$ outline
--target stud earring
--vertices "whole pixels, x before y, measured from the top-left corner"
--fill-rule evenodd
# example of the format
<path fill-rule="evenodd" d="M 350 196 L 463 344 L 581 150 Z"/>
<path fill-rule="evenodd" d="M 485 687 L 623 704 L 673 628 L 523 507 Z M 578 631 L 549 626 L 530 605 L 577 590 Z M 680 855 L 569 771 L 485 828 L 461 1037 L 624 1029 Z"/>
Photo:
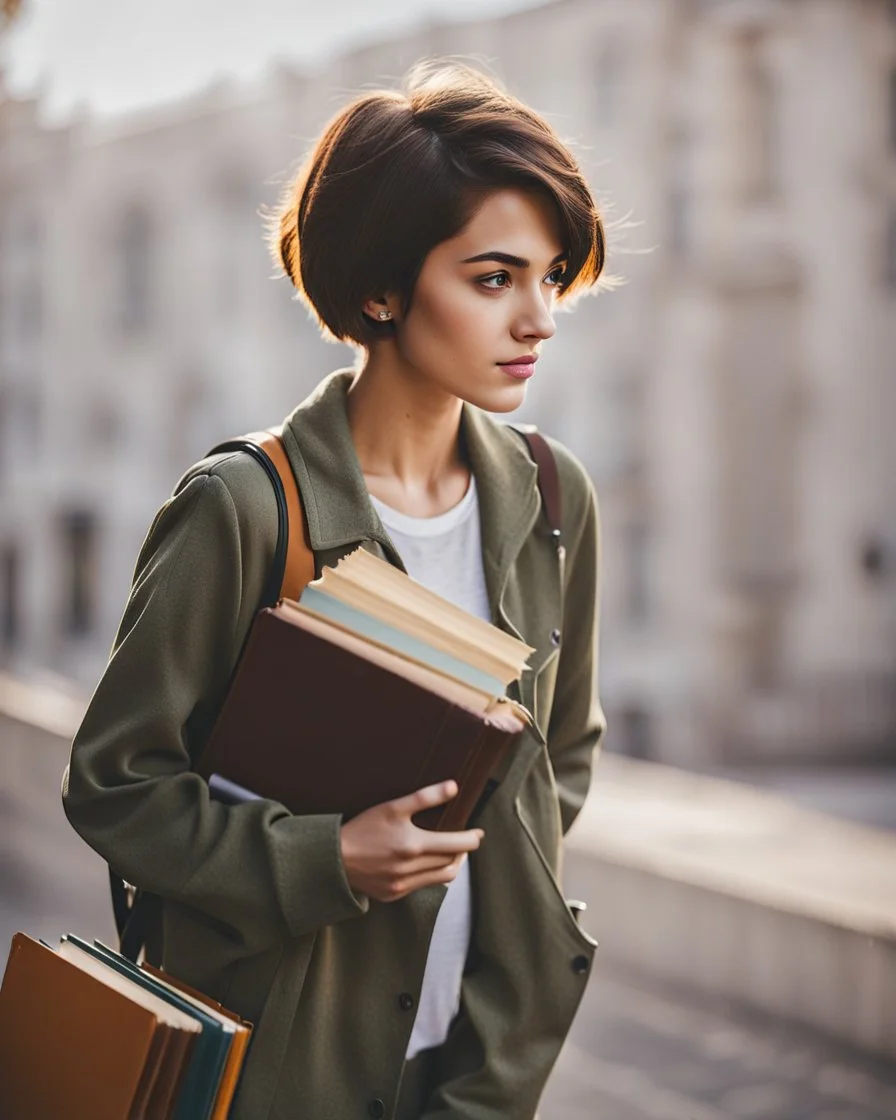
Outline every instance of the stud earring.
<path fill-rule="evenodd" d="M 379 320 L 383 321 L 391 319 L 392 315 L 390 311 L 383 309 L 378 312 L 378 316 Z"/>

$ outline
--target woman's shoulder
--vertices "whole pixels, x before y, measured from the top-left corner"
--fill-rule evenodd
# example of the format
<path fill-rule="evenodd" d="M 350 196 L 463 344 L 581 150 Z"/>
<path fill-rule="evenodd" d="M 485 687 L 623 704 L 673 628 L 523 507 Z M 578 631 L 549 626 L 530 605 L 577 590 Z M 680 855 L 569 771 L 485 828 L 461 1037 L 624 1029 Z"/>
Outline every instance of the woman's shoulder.
<path fill-rule="evenodd" d="M 185 499 L 210 511 L 214 510 L 231 525 L 241 539 L 269 545 L 270 549 L 276 546 L 278 527 L 276 500 L 272 484 L 265 470 L 249 453 L 229 450 L 207 455 L 193 463 L 181 476 L 175 487 L 170 501 L 177 504 Z"/>
<path fill-rule="evenodd" d="M 195 462 L 182 474 L 174 489 L 175 495 L 203 479 L 214 479 L 221 485 L 210 488 L 228 496 L 237 510 L 262 514 L 269 509 L 271 516 L 276 520 L 276 502 L 271 482 L 264 468 L 248 453 L 237 450 L 229 450 L 210 454 Z"/>

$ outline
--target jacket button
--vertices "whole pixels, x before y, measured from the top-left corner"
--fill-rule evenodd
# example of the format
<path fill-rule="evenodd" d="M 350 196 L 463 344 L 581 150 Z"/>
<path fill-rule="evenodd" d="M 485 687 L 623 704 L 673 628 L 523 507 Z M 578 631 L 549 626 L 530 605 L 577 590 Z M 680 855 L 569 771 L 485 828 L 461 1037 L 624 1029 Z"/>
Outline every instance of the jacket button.
<path fill-rule="evenodd" d="M 587 956 L 583 955 L 579 955 L 574 957 L 571 963 L 571 967 L 575 973 L 580 975 L 586 973 L 589 968 L 589 961 Z"/>
<path fill-rule="evenodd" d="M 385 1116 L 386 1110 L 383 1100 L 377 1098 L 370 1101 L 368 1105 L 368 1114 L 375 1120 L 381 1120 Z"/>
<path fill-rule="evenodd" d="M 414 997 L 409 992 L 404 992 L 399 995 L 398 1000 L 399 1008 L 403 1011 L 409 1011 L 414 1007 L 415 1003 Z"/>
<path fill-rule="evenodd" d="M 555 628 L 551 632 L 550 637 L 551 643 L 555 646 L 559 646 L 561 638 L 561 631 Z"/>

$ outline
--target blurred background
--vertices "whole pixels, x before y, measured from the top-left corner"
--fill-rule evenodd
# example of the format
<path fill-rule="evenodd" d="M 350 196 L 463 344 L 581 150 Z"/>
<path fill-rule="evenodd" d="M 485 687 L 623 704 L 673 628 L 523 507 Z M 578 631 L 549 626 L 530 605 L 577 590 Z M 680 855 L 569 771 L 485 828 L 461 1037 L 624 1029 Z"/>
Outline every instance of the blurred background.
<path fill-rule="evenodd" d="M 106 660 L 145 529 L 185 468 L 223 437 L 280 421 L 329 370 L 353 361 L 348 348 L 325 344 L 267 255 L 262 218 L 327 119 L 357 91 L 397 81 L 421 57 L 459 55 L 495 74 L 571 142 L 611 225 L 608 271 L 625 282 L 561 316 L 518 419 L 532 421 L 576 451 L 599 488 L 603 533 L 601 692 L 610 728 L 589 806 L 570 840 L 566 884 L 591 902 L 586 921 L 604 952 L 544 1103 L 543 1120 L 875 1119 L 896 1117 L 896 421 L 896 6 L 892 0 L 390 0 L 313 5 L 306 0 L 137 4 L 135 0 L 0 1 L 0 947 L 18 927 L 52 939 L 65 929 L 111 937 L 101 865 L 66 826 L 57 795 L 69 739 Z"/>

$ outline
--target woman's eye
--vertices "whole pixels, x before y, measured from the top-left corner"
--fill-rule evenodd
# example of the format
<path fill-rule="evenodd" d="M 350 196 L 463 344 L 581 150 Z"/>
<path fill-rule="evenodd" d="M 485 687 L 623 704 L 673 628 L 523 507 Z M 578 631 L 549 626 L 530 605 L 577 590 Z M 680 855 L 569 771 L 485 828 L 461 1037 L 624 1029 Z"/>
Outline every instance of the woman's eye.
<path fill-rule="evenodd" d="M 552 286 L 558 286 L 562 284 L 566 270 L 566 266 L 562 265 L 552 270 L 545 279 Z"/>
<path fill-rule="evenodd" d="M 478 281 L 480 285 L 490 290 L 499 290 L 508 286 L 510 281 L 509 273 L 501 272 L 488 277 L 484 277 Z"/>

